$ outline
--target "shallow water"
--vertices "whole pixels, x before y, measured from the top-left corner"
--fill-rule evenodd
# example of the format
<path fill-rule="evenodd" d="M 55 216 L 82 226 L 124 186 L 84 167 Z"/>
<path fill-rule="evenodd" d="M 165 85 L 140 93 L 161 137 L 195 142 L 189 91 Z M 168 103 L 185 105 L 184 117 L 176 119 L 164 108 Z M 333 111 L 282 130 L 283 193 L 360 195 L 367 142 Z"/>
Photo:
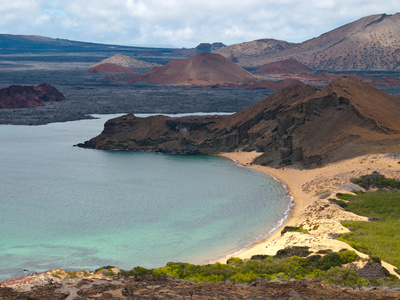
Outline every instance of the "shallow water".
<path fill-rule="evenodd" d="M 263 238 L 284 218 L 290 205 L 290 199 L 281 184 L 267 175 L 248 168 L 238 166 L 230 160 L 212 156 L 179 156 L 145 153 L 90 150 L 71 146 L 99 134 L 105 122 L 111 116 L 102 116 L 101 119 L 49 124 L 44 126 L 0 126 L 0 204 L 0 281 L 55 268 L 92 270 L 105 265 L 113 265 L 127 270 L 138 265 L 149 268 L 162 266 L 171 261 L 182 261 L 194 263 L 203 263 L 243 249 Z"/>

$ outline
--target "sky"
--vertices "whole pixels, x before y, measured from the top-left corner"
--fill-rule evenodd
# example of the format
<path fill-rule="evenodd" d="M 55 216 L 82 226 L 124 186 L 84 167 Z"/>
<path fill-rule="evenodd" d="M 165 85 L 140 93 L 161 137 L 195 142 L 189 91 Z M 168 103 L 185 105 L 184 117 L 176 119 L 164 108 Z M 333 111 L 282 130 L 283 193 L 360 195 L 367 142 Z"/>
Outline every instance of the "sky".
<path fill-rule="evenodd" d="M 302 42 L 343 25 L 357 20 L 365 16 L 384 13 L 393 14 L 400 11 L 399 0 L 227 0 L 0 0 L 0 33 L 9 34 L 39 35 L 48 37 L 98 43 L 137 46 L 190 48 L 202 43 L 221 42 L 228 45 L 265 38 L 271 38 L 293 42 Z"/>

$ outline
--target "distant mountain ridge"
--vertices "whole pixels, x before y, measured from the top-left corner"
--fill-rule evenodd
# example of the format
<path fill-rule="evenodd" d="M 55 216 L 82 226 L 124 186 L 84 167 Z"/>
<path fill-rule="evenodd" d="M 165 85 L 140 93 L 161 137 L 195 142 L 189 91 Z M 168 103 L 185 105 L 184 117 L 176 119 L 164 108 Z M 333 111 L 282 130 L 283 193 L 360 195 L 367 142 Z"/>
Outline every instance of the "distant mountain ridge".
<path fill-rule="evenodd" d="M 105 124 L 103 132 L 98 136 L 80 145 L 82 147 L 100 149 L 139 150 L 158 151 L 170 153 L 211 154 L 241 150 L 248 151 L 256 150 L 264 153 L 256 162 L 278 166 L 295 163 L 299 163 L 307 167 L 313 167 L 369 153 L 400 153 L 400 124 L 397 119 L 400 114 L 400 99 L 385 93 L 373 87 L 348 77 L 345 77 L 334 82 L 322 90 L 308 85 L 299 85 L 284 89 L 233 115 L 216 117 L 198 117 L 172 118 L 165 116 L 156 116 L 145 118 L 138 118 L 131 114 L 110 120 Z"/>
<path fill-rule="evenodd" d="M 400 12 L 393 15 L 380 14 L 365 17 L 345 25 L 299 44 L 279 43 L 274 40 L 263 40 L 243 43 L 225 47 L 216 51 L 242 66 L 251 67 L 258 66 L 280 60 L 293 58 L 315 70 L 400 70 Z"/>
<path fill-rule="evenodd" d="M 154 58 L 158 62 L 164 63 L 176 58 L 188 57 L 201 52 L 211 52 L 220 54 L 243 67 L 256 68 L 268 63 L 290 59 L 295 59 L 314 70 L 333 70 L 340 71 L 361 70 L 378 71 L 376 70 L 400 71 L 400 12 L 393 15 L 381 14 L 367 16 L 301 43 L 293 43 L 272 39 L 263 39 L 227 46 L 221 43 L 202 43 L 191 49 L 180 49 L 122 46 L 80 42 L 36 36 L 0 34 L 0 52 L 4 54 L 13 53 L 64 52 L 96 52 L 125 53 L 143 55 Z"/>

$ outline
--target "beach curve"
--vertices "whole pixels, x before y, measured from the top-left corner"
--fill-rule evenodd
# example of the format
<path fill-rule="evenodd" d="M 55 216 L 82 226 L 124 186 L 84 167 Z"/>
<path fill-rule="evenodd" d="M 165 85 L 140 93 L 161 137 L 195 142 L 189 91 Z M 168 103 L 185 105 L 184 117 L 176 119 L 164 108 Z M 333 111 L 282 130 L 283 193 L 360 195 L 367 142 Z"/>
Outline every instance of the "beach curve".
<path fill-rule="evenodd" d="M 288 217 L 268 238 L 239 253 L 227 256 L 217 261 L 224 264 L 228 258 L 233 256 L 243 259 L 248 259 L 257 254 L 275 255 L 278 250 L 293 246 L 309 246 L 311 251 L 316 251 L 329 249 L 336 251 L 343 249 L 355 250 L 360 257 L 368 257 L 368 255 L 358 252 L 346 243 L 337 240 L 333 237 L 350 231 L 340 224 L 344 220 L 366 221 L 367 218 L 345 211 L 337 205 L 325 199 L 331 195 L 341 192 L 348 193 L 361 188 L 349 182 L 351 178 L 369 174 L 376 170 L 387 177 L 400 179 L 400 156 L 395 154 L 370 154 L 330 164 L 314 169 L 304 169 L 295 166 L 285 167 L 281 169 L 253 164 L 254 159 L 263 153 L 238 151 L 238 152 L 221 153 L 220 156 L 234 160 L 238 164 L 256 169 L 272 176 L 286 185 L 294 201 L 294 205 Z M 297 226 L 306 229 L 309 233 L 289 232 L 281 236 L 281 229 L 285 226 Z M 400 276 L 394 271 L 395 267 L 382 261 L 382 265 L 391 273 L 400 278 Z"/>

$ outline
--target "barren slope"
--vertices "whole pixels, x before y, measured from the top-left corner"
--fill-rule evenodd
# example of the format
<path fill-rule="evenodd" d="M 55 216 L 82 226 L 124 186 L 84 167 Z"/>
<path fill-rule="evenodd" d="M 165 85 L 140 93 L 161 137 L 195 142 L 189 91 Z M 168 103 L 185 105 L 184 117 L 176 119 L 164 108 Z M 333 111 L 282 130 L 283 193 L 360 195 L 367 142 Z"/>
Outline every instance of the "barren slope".
<path fill-rule="evenodd" d="M 131 82 L 139 81 L 143 81 L 154 84 L 176 84 L 183 85 L 190 84 L 207 85 L 221 83 L 239 83 L 249 81 L 256 77 L 221 55 L 212 53 L 201 53 L 186 59 L 171 60 L 167 65 L 159 67 L 155 67 L 138 76 L 132 77 Z"/>
<path fill-rule="evenodd" d="M 306 41 L 300 44 L 292 44 L 287 47 L 271 47 L 268 43 L 263 44 L 256 41 L 229 46 L 216 51 L 229 58 L 233 58 L 242 66 L 259 66 L 279 60 L 293 58 L 315 70 L 400 70 L 400 12 L 393 15 L 380 14 L 368 16 L 323 34 L 320 36 Z M 257 44 L 257 48 L 252 45 Z M 255 47 L 258 51 L 253 51 Z"/>
<path fill-rule="evenodd" d="M 116 64 L 110 63 L 101 63 L 103 64 L 99 64 L 87 70 L 90 73 L 113 74 L 124 73 L 133 73 L 135 72 L 133 69 Z"/>

